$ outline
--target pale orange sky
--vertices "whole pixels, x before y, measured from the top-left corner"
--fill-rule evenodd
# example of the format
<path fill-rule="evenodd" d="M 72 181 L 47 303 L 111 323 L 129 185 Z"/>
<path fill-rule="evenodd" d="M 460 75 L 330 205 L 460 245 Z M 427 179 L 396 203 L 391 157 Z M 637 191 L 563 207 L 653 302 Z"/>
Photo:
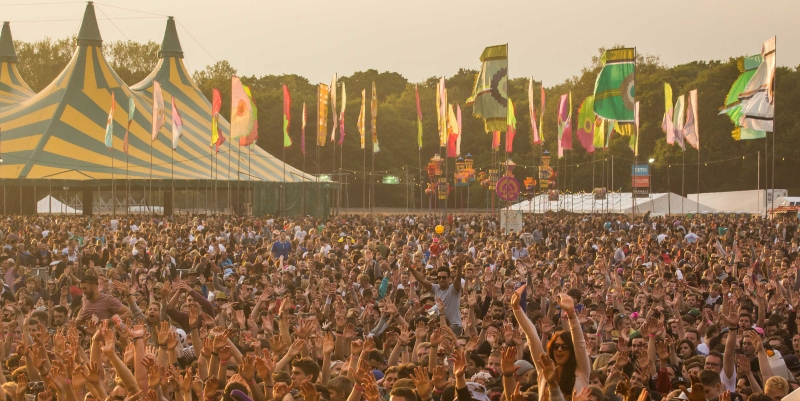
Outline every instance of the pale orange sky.
<path fill-rule="evenodd" d="M 122 7 L 162 15 L 175 16 L 188 67 L 193 70 L 226 58 L 243 75 L 298 73 L 313 82 L 328 82 L 335 71 L 341 76 L 368 69 L 397 72 L 414 82 L 433 76 L 451 76 L 461 67 L 477 69 L 479 55 L 485 46 L 509 43 L 511 77 L 532 76 L 550 86 L 578 74 L 600 47 L 618 44 L 637 47 L 639 52 L 657 55 L 669 66 L 697 60 L 713 60 L 760 52 L 761 42 L 777 34 L 777 64 L 794 67 L 800 64 L 800 33 L 794 20 L 800 13 L 799 0 L 674 0 L 669 2 L 648 0 L 565 1 L 561 0 L 495 1 L 407 0 L 403 1 L 355 0 L 221 1 L 217 0 L 105 0 L 95 3 L 103 40 L 161 41 L 167 18 L 113 7 Z M 53 4 L 45 0 L 7 0 L 0 2 L 0 19 L 10 21 L 14 39 L 30 41 L 47 37 L 61 38 L 77 33 L 86 3 L 72 2 Z"/>

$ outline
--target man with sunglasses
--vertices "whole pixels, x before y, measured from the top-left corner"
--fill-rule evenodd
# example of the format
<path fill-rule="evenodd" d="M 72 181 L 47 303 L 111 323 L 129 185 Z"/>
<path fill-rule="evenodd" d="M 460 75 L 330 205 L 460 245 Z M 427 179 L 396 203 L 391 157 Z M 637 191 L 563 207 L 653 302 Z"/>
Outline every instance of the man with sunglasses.
<path fill-rule="evenodd" d="M 412 265 L 409 270 L 422 287 L 444 301 L 445 308 L 444 313 L 450 323 L 450 327 L 456 335 L 461 335 L 463 331 L 460 309 L 460 305 L 462 273 L 463 268 L 466 263 L 466 259 L 464 255 L 459 255 L 454 259 L 455 271 L 455 275 L 451 283 L 450 269 L 446 266 L 442 266 L 437 269 L 437 284 L 433 284 L 428 281 L 423 274 L 418 271 L 416 266 Z"/>

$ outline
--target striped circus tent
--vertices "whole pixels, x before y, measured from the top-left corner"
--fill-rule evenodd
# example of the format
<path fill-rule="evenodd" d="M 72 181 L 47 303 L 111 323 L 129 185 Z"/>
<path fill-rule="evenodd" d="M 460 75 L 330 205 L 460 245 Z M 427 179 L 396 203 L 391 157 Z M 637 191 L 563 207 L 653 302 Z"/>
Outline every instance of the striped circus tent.
<path fill-rule="evenodd" d="M 0 107 L 17 103 L 28 99 L 35 95 L 35 94 L 24 81 L 20 75 L 17 66 L 18 59 L 14 45 L 9 22 L 4 22 L 0 36 Z"/>
<path fill-rule="evenodd" d="M 183 55 L 173 19 L 169 19 L 158 65 L 148 78 L 130 88 L 117 75 L 103 57 L 102 40 L 96 19 L 94 5 L 89 1 L 77 38 L 77 49 L 68 65 L 50 85 L 25 101 L 0 108 L 1 148 L 3 160 L 0 179 L 55 179 L 75 181 L 111 180 L 112 176 L 112 154 L 114 178 L 125 179 L 135 180 L 204 180 L 213 179 L 272 182 L 283 182 L 283 163 L 257 146 L 249 151 L 227 141 L 214 157 L 209 145 L 211 133 L 211 105 L 195 85 L 183 63 Z M 156 141 L 151 141 L 153 81 L 161 83 L 165 107 L 165 122 Z M 183 118 L 184 130 L 178 147 L 173 154 L 171 146 L 171 107 L 173 95 Z M 103 139 L 113 91 L 115 102 L 113 152 L 106 147 Z M 128 118 L 128 100 L 133 97 L 136 111 L 130 127 L 128 156 L 123 151 L 123 140 Z M 314 178 L 286 165 L 286 182 L 310 181 Z M 220 125 L 224 135 L 229 139 L 227 122 L 221 121 Z"/>

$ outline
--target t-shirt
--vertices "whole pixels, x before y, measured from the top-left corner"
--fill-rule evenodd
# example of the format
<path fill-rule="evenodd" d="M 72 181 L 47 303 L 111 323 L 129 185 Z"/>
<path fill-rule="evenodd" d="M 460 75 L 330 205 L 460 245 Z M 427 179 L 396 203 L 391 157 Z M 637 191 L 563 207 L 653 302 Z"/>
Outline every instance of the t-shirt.
<path fill-rule="evenodd" d="M 112 296 L 104 294 L 100 294 L 95 300 L 91 301 L 88 300 L 77 320 L 80 321 L 88 319 L 96 314 L 100 320 L 109 319 L 114 316 L 119 308 L 124 305 L 116 298 Z"/>
<path fill-rule="evenodd" d="M 456 291 L 452 283 L 446 290 L 442 290 L 438 284 L 431 284 L 435 297 L 440 298 L 443 300 L 445 307 L 444 313 L 452 325 L 462 326 L 460 307 L 460 293 Z"/>

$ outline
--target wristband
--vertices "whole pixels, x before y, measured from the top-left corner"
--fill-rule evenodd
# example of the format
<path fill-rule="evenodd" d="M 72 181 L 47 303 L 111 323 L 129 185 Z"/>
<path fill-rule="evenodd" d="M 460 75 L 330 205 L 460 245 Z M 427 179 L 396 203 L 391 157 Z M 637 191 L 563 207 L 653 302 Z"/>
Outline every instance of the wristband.
<path fill-rule="evenodd" d="M 358 391 L 362 392 L 364 391 L 364 387 L 363 387 L 359 385 L 354 385 L 354 390 L 358 390 Z"/>
<path fill-rule="evenodd" d="M 649 337 L 655 337 L 655 334 L 649 333 Z"/>
<path fill-rule="evenodd" d="M 216 356 L 219 357 L 219 353 L 217 352 L 213 352 L 212 350 L 211 354 L 212 356 Z"/>
<path fill-rule="evenodd" d="M 513 377 L 514 375 L 514 373 L 503 373 L 503 376 L 506 377 Z"/>

